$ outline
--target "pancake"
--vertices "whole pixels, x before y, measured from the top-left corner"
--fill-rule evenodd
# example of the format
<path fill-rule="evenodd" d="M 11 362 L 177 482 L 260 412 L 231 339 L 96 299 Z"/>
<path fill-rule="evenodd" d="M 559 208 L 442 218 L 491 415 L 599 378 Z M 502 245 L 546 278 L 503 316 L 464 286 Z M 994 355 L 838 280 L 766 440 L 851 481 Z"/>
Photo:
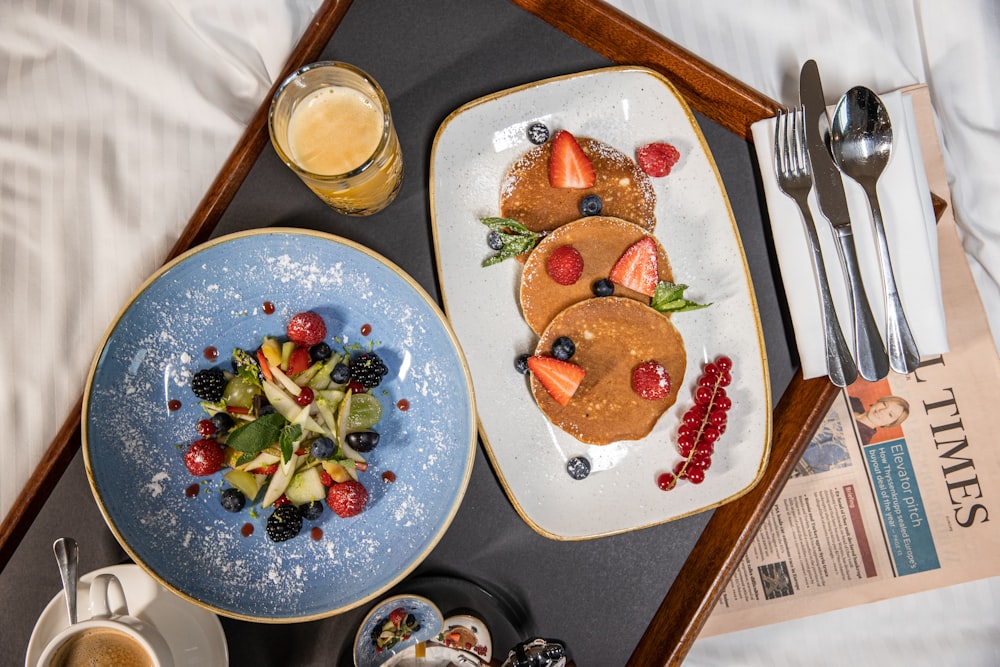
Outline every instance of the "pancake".
<path fill-rule="evenodd" d="M 627 248 L 649 234 L 645 229 L 628 221 L 611 217 L 595 216 L 580 219 L 562 226 L 548 234 L 527 257 L 522 274 L 520 293 L 522 313 L 527 323 L 536 334 L 540 334 L 557 313 L 574 303 L 593 297 L 592 285 L 597 280 L 608 277 L 611 269 Z M 549 276 L 545 265 L 554 249 L 565 245 L 571 245 L 582 255 L 584 267 L 582 275 L 576 283 L 566 286 L 557 283 Z M 659 280 L 673 282 L 673 276 L 665 250 L 657 240 Z M 651 297 L 616 284 L 615 295 L 628 297 L 648 305 Z"/>
<path fill-rule="evenodd" d="M 530 380 L 532 393 L 540 409 L 558 427 L 584 443 L 602 445 L 624 440 L 636 440 L 648 435 L 664 412 L 677 401 L 678 389 L 682 386 L 686 365 L 686 354 L 681 336 L 668 318 L 635 300 L 614 296 L 586 300 L 573 305 L 559 313 L 541 335 L 535 354 L 548 355 L 553 341 L 560 336 L 568 336 L 575 342 L 576 352 L 569 361 L 585 369 L 586 374 L 574 395 L 564 407 L 556 402 L 533 375 Z M 664 399 L 653 401 L 642 399 L 631 388 L 632 369 L 645 360 L 655 360 L 665 367 L 671 379 L 670 393 Z"/>
<path fill-rule="evenodd" d="M 630 157 L 607 144 L 591 138 L 577 137 L 577 141 L 583 151 L 591 160 L 595 169 L 596 181 L 593 187 L 584 189 L 554 188 L 549 185 L 549 160 L 551 153 L 551 141 L 531 149 L 513 164 L 502 181 L 500 193 L 501 216 L 519 221 L 533 231 L 549 231 L 580 217 L 579 202 L 585 196 L 593 193 L 601 197 L 603 205 L 602 215 L 630 220 L 651 232 L 655 227 L 655 194 L 651 180 Z"/>

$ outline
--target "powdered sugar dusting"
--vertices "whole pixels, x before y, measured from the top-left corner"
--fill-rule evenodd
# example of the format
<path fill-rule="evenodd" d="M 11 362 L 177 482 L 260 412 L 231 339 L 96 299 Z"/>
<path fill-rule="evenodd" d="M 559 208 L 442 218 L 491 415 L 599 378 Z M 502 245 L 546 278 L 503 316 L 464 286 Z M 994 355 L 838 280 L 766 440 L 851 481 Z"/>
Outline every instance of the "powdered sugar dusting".
<path fill-rule="evenodd" d="M 291 619 L 325 615 L 351 607 L 361 598 L 389 587 L 422 560 L 437 541 L 461 497 L 474 450 L 476 429 L 462 360 L 437 309 L 393 270 L 362 252 L 320 236 L 264 231 L 214 245 L 165 272 L 130 306 L 103 350 L 87 405 L 87 451 L 99 496 L 116 528 L 145 566 L 190 597 L 199 599 L 224 614 Z M 188 386 L 196 370 L 211 365 L 201 354 L 209 344 L 220 350 L 219 366 L 228 365 L 229 349 L 256 347 L 264 334 L 281 335 L 290 315 L 309 308 L 321 313 L 329 326 L 328 341 L 375 347 L 393 371 L 374 394 L 383 405 L 380 446 L 369 455 L 369 468 L 361 477 L 369 492 L 369 505 L 359 516 L 342 520 L 327 509 L 317 522 L 305 521 L 302 534 L 284 543 L 270 543 L 263 528 L 270 509 L 230 514 L 221 508 L 217 495 L 225 485 L 220 475 L 195 479 L 183 468 L 183 453 L 203 412 Z M 314 524 L 323 530 L 322 538 L 314 541 L 308 531 Z M 412 405 L 406 413 L 394 407 L 404 397 Z M 199 493 L 190 499 L 184 489 L 197 482 Z M 371 324 L 371 337 L 359 336 L 361 324 Z M 250 538 L 240 535 L 245 522 L 254 526 Z M 277 308 L 270 316 L 260 306 L 268 300 Z M 394 472 L 396 483 L 382 482 L 384 471 Z M 170 401 L 181 401 L 180 410 L 170 410 Z"/>

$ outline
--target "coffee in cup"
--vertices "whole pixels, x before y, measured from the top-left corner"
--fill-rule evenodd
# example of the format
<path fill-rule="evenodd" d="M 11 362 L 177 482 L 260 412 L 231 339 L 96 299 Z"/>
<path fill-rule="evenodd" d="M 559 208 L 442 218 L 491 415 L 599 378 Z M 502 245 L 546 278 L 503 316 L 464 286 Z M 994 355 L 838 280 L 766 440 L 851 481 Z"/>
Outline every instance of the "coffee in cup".
<path fill-rule="evenodd" d="M 118 667 L 152 667 L 154 661 L 142 645 L 128 634 L 113 628 L 100 626 L 86 629 L 69 637 L 56 651 L 51 660 L 52 667 L 92 667 L 96 665 L 114 665 Z"/>

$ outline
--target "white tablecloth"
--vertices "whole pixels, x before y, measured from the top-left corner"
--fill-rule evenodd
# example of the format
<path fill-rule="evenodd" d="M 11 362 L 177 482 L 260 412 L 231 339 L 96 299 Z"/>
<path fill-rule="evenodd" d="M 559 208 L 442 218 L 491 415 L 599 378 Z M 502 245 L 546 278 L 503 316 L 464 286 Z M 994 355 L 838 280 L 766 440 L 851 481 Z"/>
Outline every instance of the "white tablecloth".
<path fill-rule="evenodd" d="M 994 84 L 1000 64 L 1000 4 L 992 0 L 945 2 L 938 0 L 771 0 L 672 2 L 659 0 L 607 0 L 611 4 L 756 89 L 790 106 L 798 105 L 798 72 L 804 60 L 817 60 L 830 105 L 853 85 L 862 84 L 881 92 L 917 83 L 929 84 L 943 146 L 956 219 L 997 343 L 1000 348 L 1000 189 L 1000 94 Z M 849 665 L 909 666 L 916 665 L 1000 666 L 1000 578 L 994 578 L 697 641 L 685 664 L 718 666 Z"/>
<path fill-rule="evenodd" d="M 0 4 L 0 309 L 0 346 L 6 366 L 0 389 L 0 516 L 6 515 L 81 391 L 90 360 L 107 326 L 127 297 L 162 261 L 281 68 L 321 0 L 99 0 L 53 1 L 9 0 Z M 675 2 L 660 0 L 611 0 L 617 6 L 768 95 L 792 105 L 800 62 L 811 57 L 819 62 L 829 94 L 860 82 L 882 91 L 917 82 L 930 82 L 943 138 L 957 217 L 995 331 L 1000 332 L 1000 233 L 1000 190 L 992 182 L 1000 172 L 1000 96 L 990 84 L 1000 63 L 1000 9 L 994 0 L 943 2 L 939 0 L 767 0 Z M 697 642 L 689 664 L 929 664 L 1000 665 L 996 580 L 991 580 Z"/>

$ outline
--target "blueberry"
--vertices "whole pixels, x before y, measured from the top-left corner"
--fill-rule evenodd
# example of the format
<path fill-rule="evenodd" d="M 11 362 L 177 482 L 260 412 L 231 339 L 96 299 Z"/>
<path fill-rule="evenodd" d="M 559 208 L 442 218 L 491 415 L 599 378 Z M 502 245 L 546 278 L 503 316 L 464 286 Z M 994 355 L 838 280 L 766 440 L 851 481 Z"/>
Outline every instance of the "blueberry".
<path fill-rule="evenodd" d="M 571 477 L 576 480 L 581 480 L 589 476 L 591 469 L 590 460 L 583 456 L 578 456 L 568 460 L 566 466 L 566 470 Z"/>
<path fill-rule="evenodd" d="M 561 336 L 556 339 L 552 345 L 552 353 L 554 357 L 560 360 L 565 361 L 569 360 L 575 353 L 575 344 L 569 337 Z"/>
<path fill-rule="evenodd" d="M 581 199 L 579 203 L 579 211 L 582 216 L 596 216 L 601 213 L 603 205 L 601 197 L 595 194 L 588 194 Z"/>
<path fill-rule="evenodd" d="M 487 236 L 487 243 L 490 249 L 497 251 L 502 250 L 504 244 L 500 233 L 492 229 Z"/>
<path fill-rule="evenodd" d="M 605 297 L 613 295 L 614 291 L 614 285 L 612 281 L 606 278 L 598 280 L 593 284 L 592 289 L 595 296 L 600 297 Z"/>
<path fill-rule="evenodd" d="M 536 145 L 544 144 L 549 138 L 549 130 L 545 124 L 537 122 L 528 127 L 527 131 L 527 135 L 530 142 Z"/>
<path fill-rule="evenodd" d="M 329 345 L 323 341 L 309 348 L 310 357 L 311 361 L 315 362 L 328 360 L 331 355 L 332 351 Z"/>
<path fill-rule="evenodd" d="M 267 415 L 272 414 L 276 412 L 275 408 L 269 404 L 265 404 L 260 407 L 257 413 L 258 417 Z"/>
<path fill-rule="evenodd" d="M 235 488 L 226 488 L 220 496 L 220 502 L 224 509 L 230 512 L 235 513 L 240 512 L 245 505 L 246 499 L 242 492 Z"/>
<path fill-rule="evenodd" d="M 310 448 L 310 453 L 313 458 L 324 460 L 329 459 L 335 454 L 336 446 L 332 439 L 326 437 L 320 437 L 313 441 Z"/>
<path fill-rule="evenodd" d="M 519 373 L 523 375 L 528 374 L 529 370 L 527 362 L 531 355 L 529 354 L 523 354 L 518 356 L 515 360 L 514 365 L 515 370 Z"/>
<path fill-rule="evenodd" d="M 234 420 L 227 412 L 219 412 L 211 417 L 211 421 L 215 428 L 217 436 L 225 435 L 234 425 Z"/>
<path fill-rule="evenodd" d="M 341 362 L 335 365 L 331 374 L 331 380 L 337 384 L 347 384 L 350 380 L 350 369 L 348 365 Z"/>
<path fill-rule="evenodd" d="M 300 512 L 303 518 L 310 520 L 316 520 L 323 514 L 323 503 L 317 500 L 314 500 L 300 507 Z"/>
<path fill-rule="evenodd" d="M 368 431 L 356 431 L 347 434 L 345 439 L 348 445 L 357 451 L 364 453 L 368 452 L 375 448 L 379 443 L 380 437 L 378 433 L 374 431 L 366 430 Z"/>

